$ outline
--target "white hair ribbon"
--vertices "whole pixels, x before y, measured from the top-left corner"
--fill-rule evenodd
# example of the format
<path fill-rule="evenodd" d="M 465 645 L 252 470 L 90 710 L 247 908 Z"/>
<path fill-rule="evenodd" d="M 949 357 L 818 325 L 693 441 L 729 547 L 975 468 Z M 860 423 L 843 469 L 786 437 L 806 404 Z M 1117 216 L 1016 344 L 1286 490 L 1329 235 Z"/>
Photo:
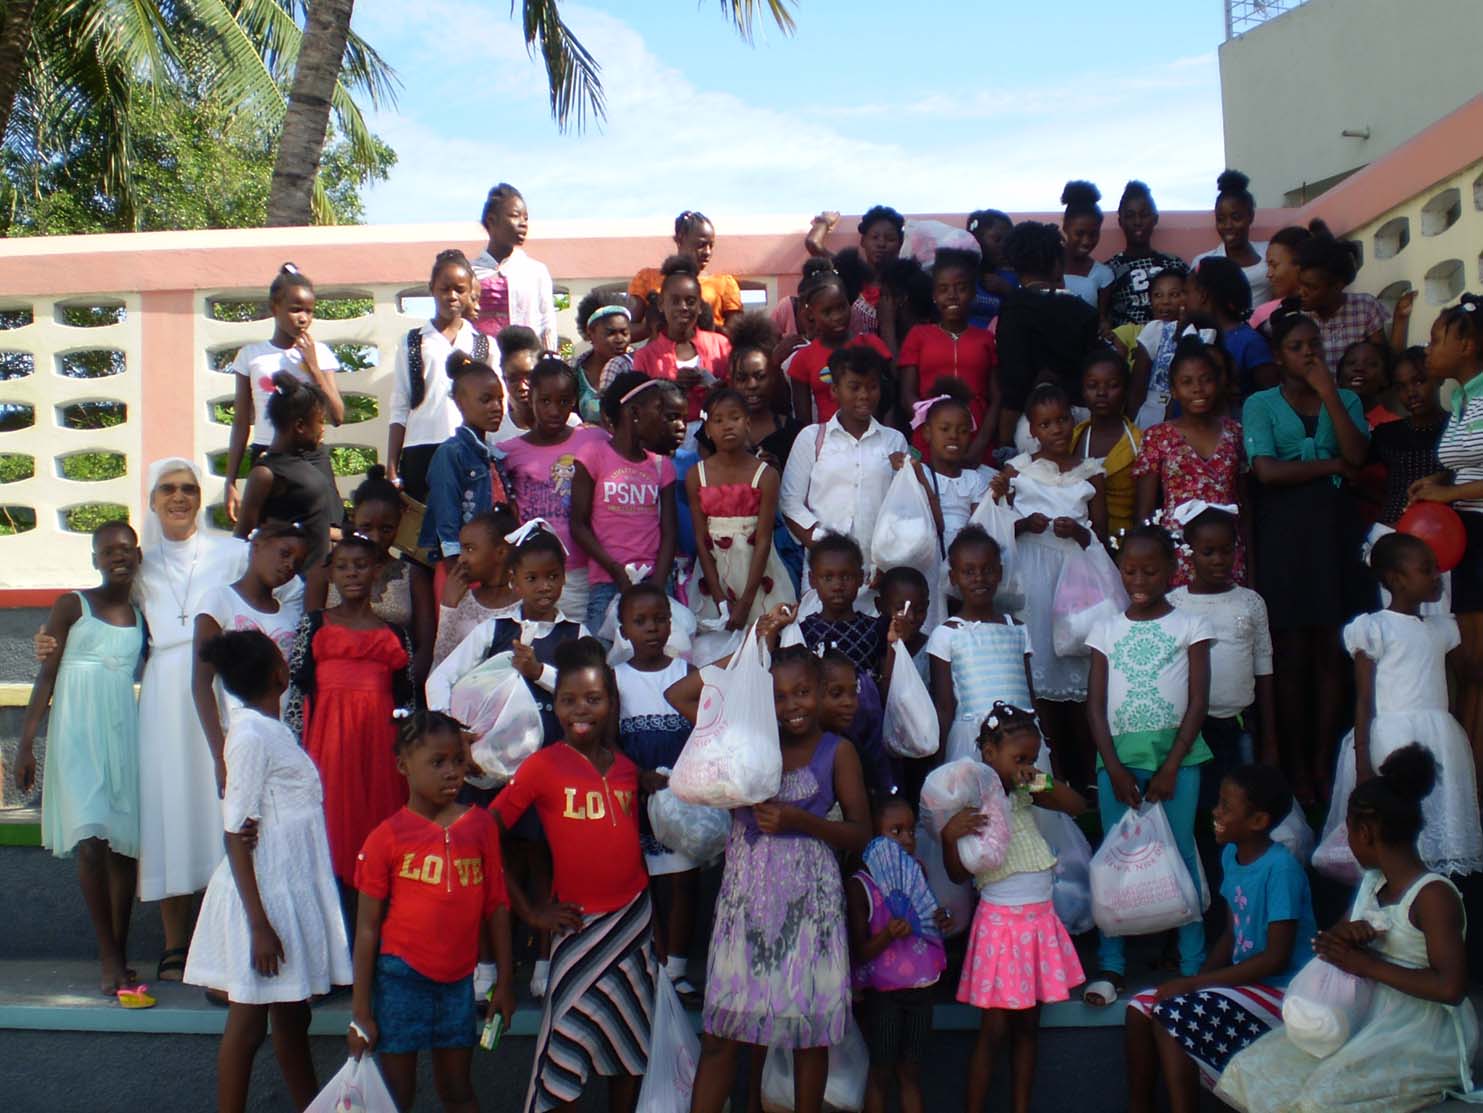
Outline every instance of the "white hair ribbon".
<path fill-rule="evenodd" d="M 537 533 L 542 532 L 550 533 L 557 541 L 564 553 L 569 555 L 569 551 L 551 526 L 544 518 L 534 517 L 525 522 L 515 530 L 504 535 L 504 540 L 508 543 L 517 547 L 523 544 Z"/>
<path fill-rule="evenodd" d="M 1207 345 L 1214 345 L 1217 340 L 1217 331 L 1213 329 L 1200 329 L 1189 323 L 1181 334 L 1181 338 L 1195 336 Z"/>
<path fill-rule="evenodd" d="M 1221 504 L 1209 503 L 1200 499 L 1191 499 L 1177 505 L 1170 514 L 1181 527 L 1185 526 L 1196 517 L 1208 510 L 1222 511 L 1233 516 L 1238 516 L 1238 507 L 1234 504 Z"/>

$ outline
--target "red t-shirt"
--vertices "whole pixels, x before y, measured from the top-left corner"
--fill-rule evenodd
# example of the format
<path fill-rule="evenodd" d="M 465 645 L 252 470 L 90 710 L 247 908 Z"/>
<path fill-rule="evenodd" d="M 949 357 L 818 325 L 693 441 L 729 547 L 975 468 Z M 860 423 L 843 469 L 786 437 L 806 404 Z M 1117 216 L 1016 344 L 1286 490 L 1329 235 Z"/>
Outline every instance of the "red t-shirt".
<path fill-rule="evenodd" d="M 626 906 L 648 883 L 639 840 L 638 768 L 630 758 L 617 753 L 605 777 L 575 748 L 562 742 L 539 750 L 523 762 L 510 782 L 490 805 L 508 830 L 531 806 L 535 807 L 552 851 L 555 899 L 579 905 L 585 915 L 603 914 Z"/>
<path fill-rule="evenodd" d="M 404 807 L 376 827 L 369 835 L 357 858 L 355 889 L 377 900 L 390 900 L 381 929 L 380 953 L 398 956 L 426 978 L 447 984 L 469 976 L 477 965 L 480 928 L 497 907 L 508 905 L 498 827 L 483 809 L 471 808 L 446 828 Z"/>
<path fill-rule="evenodd" d="M 933 385 L 939 378 L 954 377 L 965 383 L 971 394 L 970 407 L 976 425 L 981 427 L 988 410 L 988 401 L 993 373 L 997 366 L 996 344 L 992 333 L 987 329 L 970 326 L 957 338 L 937 324 L 921 324 L 913 327 L 906 336 L 897 362 L 900 367 L 916 367 L 918 383 L 917 398 L 925 399 L 933 395 Z M 913 443 L 925 452 L 925 430 L 918 429 L 913 437 Z"/>
<path fill-rule="evenodd" d="M 833 417 L 839 407 L 831 392 L 831 378 L 827 363 L 837 349 L 825 345 L 822 341 L 816 339 L 793 354 L 787 366 L 787 374 L 790 379 L 808 384 L 812 392 L 817 412 L 817 422 L 821 424 Z M 892 358 L 889 348 L 874 333 L 865 333 L 851 339 L 845 346 L 856 345 L 871 347 L 889 362 Z M 806 424 L 810 424 L 808 414 L 799 414 L 797 419 Z"/>

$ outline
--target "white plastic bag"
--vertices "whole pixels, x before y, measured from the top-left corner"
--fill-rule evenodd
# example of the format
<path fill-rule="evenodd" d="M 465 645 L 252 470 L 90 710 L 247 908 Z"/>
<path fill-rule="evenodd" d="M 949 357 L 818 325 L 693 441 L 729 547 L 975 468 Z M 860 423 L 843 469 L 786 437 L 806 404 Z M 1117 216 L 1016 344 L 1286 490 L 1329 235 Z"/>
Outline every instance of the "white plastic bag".
<path fill-rule="evenodd" d="M 902 566 L 917 568 L 927 574 L 929 584 L 933 582 L 939 559 L 937 533 L 929 498 L 909 461 L 897 470 L 880 506 L 870 544 L 870 563 L 877 571 Z"/>
<path fill-rule="evenodd" d="M 935 219 L 907 219 L 904 224 L 901 256 L 913 258 L 925 268 L 930 269 L 934 264 L 936 252 L 945 248 L 980 256 L 983 250 L 974 235 L 966 230 Z"/>
<path fill-rule="evenodd" d="M 746 630 L 731 630 L 727 628 L 729 620 L 729 607 L 723 602 L 719 614 L 713 617 L 697 619 L 695 633 L 691 636 L 690 662 L 698 668 L 712 664 L 732 654 L 741 643 Z"/>
<path fill-rule="evenodd" d="M 768 651 L 759 641 L 753 625 L 727 667 L 714 682 L 707 680 L 702 687 L 695 725 L 671 773 L 669 787 L 683 802 L 721 808 L 747 807 L 773 798 L 781 787 L 782 763 Z"/>
<path fill-rule="evenodd" d="M 1116 567 L 1095 539 L 1088 548 L 1068 551 L 1052 598 L 1052 637 L 1055 654 L 1064 657 L 1089 655 L 1086 638 L 1096 623 L 1105 617 L 1111 617 L 1127 608 L 1128 600 Z"/>
<path fill-rule="evenodd" d="M 899 640 L 894 644 L 892 672 L 882 717 L 882 739 L 889 752 L 905 758 L 923 758 L 936 753 L 939 747 L 939 725 L 936 707 L 904 643 Z"/>
<path fill-rule="evenodd" d="M 697 627 L 696 615 L 689 608 L 672 598 L 668 598 L 671 620 L 671 631 L 665 645 L 665 654 L 672 658 L 691 659 L 692 639 Z M 608 664 L 615 667 L 633 657 L 633 646 L 621 633 L 618 615 L 621 592 L 609 602 L 602 624 L 596 634 L 599 639 L 611 645 L 608 655 Z M 649 565 L 629 564 L 624 568 L 630 582 L 637 584 L 647 578 L 652 570 Z"/>
<path fill-rule="evenodd" d="M 636 1113 L 689 1113 L 693 1083 L 699 1056 L 699 1041 L 669 977 L 662 972 L 656 981 L 649 1059 L 639 1092 Z"/>
<path fill-rule="evenodd" d="M 678 798 L 672 790 L 665 788 L 649 797 L 647 808 L 654 837 L 665 846 L 683 855 L 699 865 L 709 863 L 724 851 L 731 824 L 731 814 L 724 809 L 686 803 Z M 671 771 L 662 767 L 656 771 L 668 775 Z"/>
<path fill-rule="evenodd" d="M 829 1048 L 829 1064 L 823 1107 L 826 1113 L 856 1113 L 863 1108 L 869 1064 L 869 1054 L 863 1035 L 852 1016 L 842 1043 Z M 793 1053 L 791 1049 L 770 1048 L 766 1055 L 762 1078 L 762 1103 L 765 1113 L 792 1113 L 795 1102 L 793 1071 Z"/>
<path fill-rule="evenodd" d="M 1368 1016 L 1373 994 L 1373 983 L 1343 971 L 1320 958 L 1314 958 L 1294 976 L 1284 995 L 1282 1013 L 1287 1035 L 1298 1048 L 1317 1058 L 1324 1058 L 1341 1048 Z"/>
<path fill-rule="evenodd" d="M 1365 872 L 1355 858 L 1349 844 L 1346 823 L 1338 823 L 1313 853 L 1311 864 L 1315 870 L 1327 878 L 1348 886 L 1357 885 Z"/>
<path fill-rule="evenodd" d="M 953 938 L 965 932 L 972 922 L 976 894 L 971 882 L 954 883 L 947 875 L 939 838 L 924 814 L 918 820 L 916 827 L 917 858 L 922 864 L 930 887 L 940 907 L 947 911 L 949 919 L 942 931 L 944 938 Z"/>
<path fill-rule="evenodd" d="M 977 809 L 988 818 L 988 823 L 979 833 L 963 836 L 957 843 L 957 852 L 961 865 L 975 876 L 1002 865 L 1012 835 L 1008 801 L 998 775 L 977 759 L 965 758 L 939 767 L 927 776 L 921 790 L 921 806 L 930 819 L 938 836 L 952 817 L 967 807 Z"/>
<path fill-rule="evenodd" d="M 364 1053 L 359 1060 L 350 1058 L 330 1080 L 306 1109 L 304 1113 L 398 1113 L 397 1108 L 375 1064 L 373 1055 Z"/>
<path fill-rule="evenodd" d="M 1287 816 L 1272 832 L 1271 838 L 1286 847 L 1296 860 L 1301 864 L 1308 863 L 1313 856 L 1315 849 L 1315 835 L 1299 807 L 1295 803 Z"/>
<path fill-rule="evenodd" d="M 483 771 L 483 776 L 467 778 L 483 788 L 498 787 L 513 777 L 520 764 L 542 746 L 543 728 L 539 709 L 524 678 L 513 666 L 513 653 L 503 652 L 487 659 L 457 681 L 451 691 L 449 713 L 477 737 L 470 747 L 473 758 Z"/>
<path fill-rule="evenodd" d="M 1058 858 L 1054 868 L 1053 903 L 1056 914 L 1069 933 L 1075 935 L 1090 931 L 1094 925 L 1090 881 L 1091 845 L 1072 817 L 1063 812 L 1036 807 L 1031 811 L 1037 827 Z"/>
<path fill-rule="evenodd" d="M 1171 828 L 1161 804 L 1154 803 L 1136 811 L 1129 809 L 1103 840 L 1091 862 L 1090 875 L 1094 919 L 1099 930 L 1106 936 L 1144 935 L 1192 923 L 1201 916 L 1201 894 L 1182 859 Z"/>
<path fill-rule="evenodd" d="M 1008 503 L 997 503 L 990 494 L 985 496 L 970 516 L 969 523 L 980 525 L 999 547 L 1002 573 L 995 603 L 1000 610 L 1010 613 L 1020 612 L 1025 606 L 1025 596 L 1018 572 L 1015 524 L 1019 516 Z"/>

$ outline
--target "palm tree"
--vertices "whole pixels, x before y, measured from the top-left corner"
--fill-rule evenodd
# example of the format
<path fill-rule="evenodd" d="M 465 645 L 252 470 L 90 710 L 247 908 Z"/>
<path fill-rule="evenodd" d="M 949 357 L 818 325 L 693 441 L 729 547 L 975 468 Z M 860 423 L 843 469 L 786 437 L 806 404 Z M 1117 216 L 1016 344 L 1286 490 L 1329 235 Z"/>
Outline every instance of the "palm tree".
<path fill-rule="evenodd" d="M 269 202 L 269 223 L 279 225 L 308 224 L 311 214 L 310 195 L 304 184 L 312 179 L 324 145 L 331 98 L 330 79 L 339 72 L 339 62 L 345 52 L 354 0 L 312 0 L 282 133 Z M 589 112 L 600 121 L 606 113 L 598 63 L 559 16 L 559 0 L 521 0 L 523 34 L 530 53 L 539 52 L 547 71 L 552 115 L 561 130 L 585 128 Z M 745 41 L 752 41 L 756 19 L 764 10 L 783 33 L 791 33 L 795 23 L 789 10 L 798 0 L 719 0 L 722 11 Z M 517 0 L 511 0 L 512 15 Z"/>

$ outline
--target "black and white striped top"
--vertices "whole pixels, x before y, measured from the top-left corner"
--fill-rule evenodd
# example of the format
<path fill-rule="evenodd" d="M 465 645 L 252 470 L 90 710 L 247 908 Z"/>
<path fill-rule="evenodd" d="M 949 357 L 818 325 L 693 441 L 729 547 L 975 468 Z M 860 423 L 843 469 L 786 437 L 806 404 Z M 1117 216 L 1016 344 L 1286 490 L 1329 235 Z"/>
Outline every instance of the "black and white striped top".
<path fill-rule="evenodd" d="M 1454 484 L 1464 484 L 1483 481 L 1483 390 L 1467 398 L 1460 417 L 1450 418 L 1441 436 L 1437 452 L 1440 465 L 1452 473 Z M 1455 510 L 1483 513 L 1483 497 L 1453 502 Z"/>

